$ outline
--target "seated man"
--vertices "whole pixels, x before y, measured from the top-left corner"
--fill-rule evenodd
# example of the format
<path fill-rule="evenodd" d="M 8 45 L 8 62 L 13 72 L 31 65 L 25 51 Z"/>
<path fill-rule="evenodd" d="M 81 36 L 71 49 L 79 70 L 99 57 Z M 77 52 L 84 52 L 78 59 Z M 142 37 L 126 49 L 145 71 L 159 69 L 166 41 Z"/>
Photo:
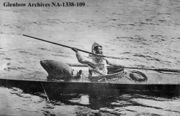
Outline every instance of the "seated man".
<path fill-rule="evenodd" d="M 82 58 L 82 57 L 79 53 L 77 49 L 73 48 L 72 50 L 76 52 L 76 56 L 79 62 L 83 64 L 87 64 L 89 67 L 89 76 L 107 75 L 108 71 L 107 69 L 107 65 L 111 65 L 121 67 L 122 69 L 122 66 L 120 65 L 116 65 L 111 63 L 106 59 L 104 57 L 98 56 L 97 55 L 103 55 L 102 48 L 102 46 L 97 43 L 94 43 L 92 46 L 92 53 L 94 54 L 98 54 L 96 55 L 94 55 L 90 54 L 90 60 L 86 60 Z"/>

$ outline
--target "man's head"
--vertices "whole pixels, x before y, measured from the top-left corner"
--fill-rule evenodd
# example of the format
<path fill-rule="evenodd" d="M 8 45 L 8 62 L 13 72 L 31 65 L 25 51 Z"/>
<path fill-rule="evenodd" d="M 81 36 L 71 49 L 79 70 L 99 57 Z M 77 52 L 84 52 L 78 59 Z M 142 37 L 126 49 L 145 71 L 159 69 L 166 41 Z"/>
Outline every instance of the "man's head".
<path fill-rule="evenodd" d="M 92 46 L 92 53 L 99 54 L 103 54 L 102 47 L 102 46 L 95 42 Z"/>
<path fill-rule="evenodd" d="M 99 55 L 103 55 L 102 46 L 99 44 L 95 42 L 94 42 L 92 46 L 92 53 Z M 100 57 L 95 55 L 90 54 L 90 58 L 91 56 L 93 60 L 94 58 L 94 61 L 98 62 L 102 60 L 103 58 L 104 57 Z"/>

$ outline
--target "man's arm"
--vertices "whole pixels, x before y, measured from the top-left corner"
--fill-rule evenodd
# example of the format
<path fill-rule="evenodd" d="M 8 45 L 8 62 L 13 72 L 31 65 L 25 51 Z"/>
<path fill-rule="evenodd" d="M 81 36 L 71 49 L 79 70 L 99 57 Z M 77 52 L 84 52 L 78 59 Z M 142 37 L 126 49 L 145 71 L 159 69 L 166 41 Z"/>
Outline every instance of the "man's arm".
<path fill-rule="evenodd" d="M 76 55 L 77 58 L 80 63 L 89 65 L 90 67 L 95 68 L 95 65 L 91 62 L 84 59 L 83 58 L 80 54 L 76 48 L 71 49 L 74 51 L 75 51 Z"/>
<path fill-rule="evenodd" d="M 80 54 L 76 48 L 71 49 L 74 51 L 75 51 L 76 55 L 77 58 L 79 62 L 83 64 L 87 64 L 89 66 L 93 68 L 93 71 L 101 75 L 104 75 L 96 69 L 95 64 L 91 62 L 84 59 L 83 58 Z"/>

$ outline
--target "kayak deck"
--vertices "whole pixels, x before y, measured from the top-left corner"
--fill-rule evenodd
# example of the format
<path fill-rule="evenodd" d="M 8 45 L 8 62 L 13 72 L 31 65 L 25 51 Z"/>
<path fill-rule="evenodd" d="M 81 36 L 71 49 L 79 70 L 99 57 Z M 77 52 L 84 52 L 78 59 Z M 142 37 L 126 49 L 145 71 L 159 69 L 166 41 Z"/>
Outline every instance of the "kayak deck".
<path fill-rule="evenodd" d="M 44 61 L 40 61 L 41 66 L 44 68 L 48 75 L 48 79 L 57 79 L 57 80 L 61 79 L 66 80 L 79 79 L 75 77 L 77 73 L 77 72 L 81 70 L 84 74 L 85 75 L 83 79 L 81 79 L 79 80 L 83 82 L 88 81 L 92 82 L 92 81 L 96 83 L 97 82 L 107 83 L 118 84 L 180 84 L 180 73 L 163 73 L 155 71 L 149 70 L 142 70 L 126 69 L 122 70 L 127 74 L 123 75 L 119 75 L 117 77 L 116 73 L 121 74 L 121 68 L 112 66 L 107 67 L 108 69 L 108 75 L 98 76 L 93 77 L 88 80 L 89 70 L 89 68 L 87 67 L 72 67 L 69 65 L 60 61 L 50 60 L 42 60 Z M 141 77 L 146 78 L 143 80 L 138 80 L 142 78 Z M 132 72 L 135 72 L 133 75 Z M 118 77 L 119 76 L 119 78 L 115 78 Z M 73 76 L 72 74 L 73 71 Z M 136 76 L 137 78 L 134 77 Z M 100 77 L 100 82 L 99 80 Z M 110 78 L 112 79 L 107 79 Z"/>
<path fill-rule="evenodd" d="M 144 73 L 147 78 L 148 79 L 144 81 L 140 81 L 132 80 L 133 79 L 129 77 L 131 76 L 129 76 L 131 72 L 135 71 L 137 70 L 133 70 L 127 69 L 129 70 L 124 70 L 124 73 L 119 72 L 114 75 L 101 76 L 97 77 L 99 76 L 94 77 L 94 80 L 89 80 L 93 82 L 93 83 L 96 82 L 108 83 L 125 84 L 180 84 L 180 73 L 161 73 L 154 71 L 150 71 L 142 70 L 138 72 L 142 72 L 143 75 Z M 83 79 L 79 81 L 82 81 L 83 83 L 83 80 L 88 80 L 83 78 Z M 98 81 L 98 79 L 102 79 L 102 81 Z M 86 76 L 85 78 L 87 78 Z M 105 79 L 106 77 L 106 81 Z"/>

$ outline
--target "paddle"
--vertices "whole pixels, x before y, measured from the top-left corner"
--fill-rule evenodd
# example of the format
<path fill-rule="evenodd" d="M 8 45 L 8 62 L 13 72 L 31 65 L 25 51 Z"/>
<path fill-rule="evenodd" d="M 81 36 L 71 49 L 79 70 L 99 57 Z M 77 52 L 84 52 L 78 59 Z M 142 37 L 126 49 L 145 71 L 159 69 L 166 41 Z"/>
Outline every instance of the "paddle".
<path fill-rule="evenodd" d="M 149 70 L 161 72 L 173 72 L 180 73 L 180 70 L 176 69 L 160 68 L 147 68 L 133 67 L 125 67 L 123 68 L 134 69 L 145 70 Z"/>
<path fill-rule="evenodd" d="M 172 69 L 162 68 L 147 68 L 143 67 L 145 68 L 135 67 L 124 67 L 122 68 L 130 69 L 134 69 L 145 70 L 149 70 L 161 72 L 175 72 L 180 73 L 180 70 L 176 69 Z M 68 64 L 69 66 L 76 67 L 87 67 L 87 65 L 73 64 Z"/>
<path fill-rule="evenodd" d="M 98 55 L 88 51 L 83 50 L 78 48 L 72 47 L 62 44 L 57 43 L 50 41 L 39 38 L 31 36 L 24 34 L 22 35 L 33 39 L 34 39 L 42 41 L 56 45 L 57 45 L 68 48 L 73 49 L 74 48 L 78 50 L 79 51 L 83 52 L 94 55 L 101 57 L 103 57 L 115 59 L 121 59 L 118 57 L 108 56 L 102 55 Z"/>
<path fill-rule="evenodd" d="M 176 69 L 161 68 L 147 68 L 133 67 L 125 67 L 123 68 L 132 69 L 147 70 L 151 70 L 161 72 L 173 72 L 180 73 L 180 70 Z M 68 48 L 72 49 L 75 47 L 72 47 L 62 44 L 57 43 L 50 41 L 35 37 L 24 34 L 22 35 L 33 39 L 34 39 L 42 41 L 56 45 L 57 45 Z M 78 48 L 74 48 L 77 49 L 79 51 L 94 55 L 102 57 L 110 58 L 115 59 L 121 59 L 119 57 L 107 56 L 103 55 L 99 55 L 83 50 Z"/>

